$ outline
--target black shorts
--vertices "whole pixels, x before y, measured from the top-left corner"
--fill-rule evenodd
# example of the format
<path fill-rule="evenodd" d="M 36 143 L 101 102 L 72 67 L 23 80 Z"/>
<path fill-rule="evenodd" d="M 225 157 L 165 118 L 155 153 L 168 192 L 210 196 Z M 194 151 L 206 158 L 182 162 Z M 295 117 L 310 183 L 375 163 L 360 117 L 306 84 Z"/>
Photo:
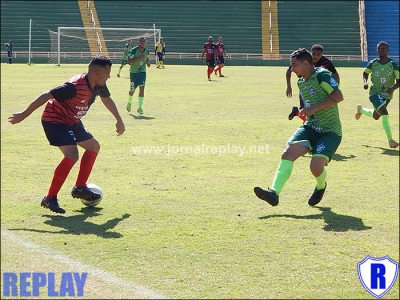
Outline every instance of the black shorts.
<path fill-rule="evenodd" d="M 217 60 L 217 64 L 224 64 L 224 56 L 218 56 Z"/>
<path fill-rule="evenodd" d="M 81 121 L 71 126 L 66 124 L 58 123 L 53 123 L 47 122 L 42 120 L 42 124 L 45 133 L 50 145 L 57 146 L 75 145 L 79 142 L 82 142 L 93 138 L 93 135 L 88 132 Z"/>
<path fill-rule="evenodd" d="M 163 53 L 157 52 L 158 59 L 159 61 L 163 61 L 163 55 L 164 57 Z"/>
<path fill-rule="evenodd" d="M 214 57 L 213 59 L 207 60 L 206 59 L 206 63 L 209 68 L 214 68 L 216 66 Z"/>

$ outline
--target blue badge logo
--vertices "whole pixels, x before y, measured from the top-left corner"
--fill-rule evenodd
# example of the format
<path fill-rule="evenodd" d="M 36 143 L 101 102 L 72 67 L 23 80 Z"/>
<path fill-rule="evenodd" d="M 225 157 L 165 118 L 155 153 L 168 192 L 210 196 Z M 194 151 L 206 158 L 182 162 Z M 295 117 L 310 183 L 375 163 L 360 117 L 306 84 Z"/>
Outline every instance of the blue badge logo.
<path fill-rule="evenodd" d="M 386 294 L 392 287 L 396 281 L 398 274 L 399 268 L 399 264 L 391 259 L 389 256 L 379 258 L 375 258 L 368 255 L 364 260 L 358 263 L 358 275 L 361 283 L 364 287 L 370 294 L 376 298 L 380 298 Z"/>

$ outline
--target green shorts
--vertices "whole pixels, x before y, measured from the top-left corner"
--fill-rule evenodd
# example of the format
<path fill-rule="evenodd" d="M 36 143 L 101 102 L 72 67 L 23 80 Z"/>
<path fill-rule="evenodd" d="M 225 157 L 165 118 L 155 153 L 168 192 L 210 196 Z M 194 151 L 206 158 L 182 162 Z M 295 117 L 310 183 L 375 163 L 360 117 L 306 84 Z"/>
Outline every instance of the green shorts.
<path fill-rule="evenodd" d="M 133 91 L 138 87 L 141 86 L 145 86 L 146 80 L 146 72 L 140 72 L 138 73 L 130 73 L 130 90 Z"/>
<path fill-rule="evenodd" d="M 379 94 L 374 94 L 369 97 L 370 101 L 373 105 L 374 109 L 377 111 L 383 106 L 387 106 L 390 102 L 391 99 L 386 98 Z"/>
<path fill-rule="evenodd" d="M 294 134 L 290 137 L 287 143 L 289 145 L 298 143 L 305 146 L 309 148 L 309 153 L 314 157 L 324 157 L 327 161 L 327 165 L 331 159 L 334 153 L 335 153 L 341 142 L 342 137 L 332 132 L 320 133 L 317 132 L 308 126 L 305 125 L 298 128 Z"/>

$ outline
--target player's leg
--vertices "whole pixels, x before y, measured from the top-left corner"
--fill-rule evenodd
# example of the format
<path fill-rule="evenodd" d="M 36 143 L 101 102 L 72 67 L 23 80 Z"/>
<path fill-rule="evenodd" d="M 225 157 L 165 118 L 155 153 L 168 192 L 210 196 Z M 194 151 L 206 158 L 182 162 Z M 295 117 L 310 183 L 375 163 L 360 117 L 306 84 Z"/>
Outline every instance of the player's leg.
<path fill-rule="evenodd" d="M 75 198 L 79 198 L 91 201 L 96 200 L 102 196 L 94 192 L 87 188 L 87 182 L 89 177 L 91 173 L 100 148 L 98 141 L 87 131 L 81 122 L 80 122 L 74 126 L 74 133 L 76 137 L 77 141 L 77 145 L 85 149 L 85 151 L 81 158 L 79 173 L 78 174 L 75 185 L 71 191 L 71 195 Z"/>
<path fill-rule="evenodd" d="M 257 197 L 267 202 L 273 206 L 278 205 L 280 192 L 282 191 L 284 185 L 290 177 L 291 173 L 293 169 L 294 161 L 308 152 L 310 148 L 309 135 L 310 128 L 301 126 L 292 136 L 289 140 L 285 149 L 281 157 L 280 163 L 275 173 L 271 188 L 272 189 L 265 190 L 259 187 L 255 187 L 254 191 Z"/>
<path fill-rule="evenodd" d="M 326 184 L 327 172 L 325 166 L 327 166 L 340 144 L 342 137 L 330 132 L 319 135 L 318 139 L 312 141 L 313 150 L 312 151 L 312 158 L 310 164 L 310 169 L 316 180 L 316 186 L 313 193 L 309 199 L 308 204 L 312 206 L 316 205 L 321 201 L 326 189 L 327 183 Z"/>
<path fill-rule="evenodd" d="M 130 89 L 128 95 L 128 100 L 126 108 L 129 113 L 131 110 L 132 101 L 133 95 L 135 91 L 136 87 L 135 84 L 136 74 L 138 73 L 132 73 L 131 71 L 130 76 Z"/>
<path fill-rule="evenodd" d="M 161 63 L 160 59 L 163 59 L 161 58 L 160 58 L 160 54 L 161 53 L 157 52 L 157 63 L 156 64 L 157 68 L 160 68 Z"/>
<path fill-rule="evenodd" d="M 219 64 L 219 65 L 217 69 L 219 73 L 219 77 L 224 77 L 224 75 L 222 75 L 221 70 L 224 66 L 224 58 L 225 57 L 221 56 L 218 58 Z"/>
<path fill-rule="evenodd" d="M 43 199 L 41 203 L 41 206 L 48 208 L 52 211 L 58 213 L 65 213 L 65 210 L 59 206 L 57 196 L 69 173 L 72 168 L 77 161 L 79 157 L 78 149 L 77 149 L 75 136 L 71 127 L 65 124 L 55 124 L 42 121 L 42 123 L 45 133 L 50 145 L 59 147 L 64 156 L 64 157 L 54 171 L 53 177 L 47 194 Z"/>
<path fill-rule="evenodd" d="M 364 115 L 375 119 L 379 119 L 380 115 L 376 113 L 383 104 L 384 103 L 384 99 L 378 94 L 374 94 L 369 97 L 369 99 L 372 104 L 374 108 L 372 109 L 365 108 L 360 104 L 357 105 L 356 110 L 355 119 L 358 120 L 360 119 L 361 115 Z"/>
<path fill-rule="evenodd" d="M 143 110 L 142 107 L 144 100 L 144 94 L 146 79 L 146 72 L 140 72 L 142 73 L 138 73 L 137 78 L 135 82 L 136 86 L 139 86 L 138 105 L 138 107 L 137 112 L 141 115 L 143 114 Z"/>
<path fill-rule="evenodd" d="M 117 74 L 117 77 L 120 77 L 120 73 L 123 67 L 126 65 L 127 61 L 126 60 L 122 60 L 122 61 Z"/>
<path fill-rule="evenodd" d="M 210 60 L 206 60 L 207 66 L 207 77 L 209 81 L 211 80 L 210 76 L 214 70 L 215 65 L 215 61 L 212 59 Z"/>
<path fill-rule="evenodd" d="M 392 133 L 389 120 L 389 115 L 387 109 L 387 105 L 389 104 L 390 100 L 385 100 L 385 104 L 379 108 L 379 109 L 376 113 L 380 115 L 381 117 L 382 126 L 383 126 L 389 145 L 390 148 L 397 148 L 399 145 L 399 143 L 392 139 Z"/>

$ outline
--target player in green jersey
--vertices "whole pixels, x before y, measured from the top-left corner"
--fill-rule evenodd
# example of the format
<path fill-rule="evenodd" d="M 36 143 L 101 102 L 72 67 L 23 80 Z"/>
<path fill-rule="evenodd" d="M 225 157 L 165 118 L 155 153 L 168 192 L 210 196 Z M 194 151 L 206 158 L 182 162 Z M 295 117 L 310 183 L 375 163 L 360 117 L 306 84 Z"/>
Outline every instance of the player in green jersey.
<path fill-rule="evenodd" d="M 379 57 L 370 61 L 366 67 L 363 74 L 364 89 L 368 91 L 368 82 L 369 74 L 371 74 L 371 79 L 372 85 L 369 91 L 369 98 L 373 105 L 374 109 L 363 108 L 361 104 L 357 104 L 357 111 L 355 115 L 356 120 L 360 119 L 361 115 L 372 117 L 377 120 L 382 116 L 382 124 L 387 137 L 390 148 L 397 148 L 400 144 L 393 139 L 389 121 L 389 117 L 387 107 L 393 97 L 393 93 L 399 86 L 399 65 L 393 60 L 388 57 L 389 47 L 388 43 L 382 41 L 377 44 L 377 50 Z"/>
<path fill-rule="evenodd" d="M 117 74 L 117 77 L 120 77 L 120 73 L 122 69 L 127 63 L 127 56 L 130 51 L 131 50 L 133 46 L 132 45 L 132 41 L 133 40 L 129 39 L 124 47 L 124 52 L 121 64 Z"/>
<path fill-rule="evenodd" d="M 129 93 L 128 102 L 126 107 L 129 113 L 131 111 L 132 99 L 134 93 L 137 87 L 139 87 L 138 103 L 138 107 L 137 111 L 141 116 L 143 113 L 142 107 L 144 99 L 144 92 L 146 80 L 146 66 L 150 68 L 149 57 L 149 52 L 147 48 L 145 48 L 146 42 L 145 37 L 140 37 L 138 41 L 138 46 L 132 48 L 128 54 L 128 58 L 127 63 L 131 64 L 130 65 L 130 88 Z"/>
<path fill-rule="evenodd" d="M 259 187 L 255 187 L 254 191 L 257 197 L 267 202 L 273 206 L 278 205 L 280 193 L 284 185 L 289 178 L 293 168 L 294 161 L 308 152 L 312 154 L 310 169 L 315 178 L 317 183 L 313 193 L 307 203 L 312 206 L 318 204 L 322 200 L 326 187 L 326 183 L 327 171 L 325 167 L 331 159 L 340 144 L 342 137 L 342 131 L 337 104 L 343 100 L 343 95 L 333 74 L 329 71 L 321 67 L 315 68 L 313 62 L 311 53 L 304 48 L 293 52 L 291 55 L 290 62 L 292 70 L 299 78 L 298 85 L 304 104 L 304 108 L 300 110 L 300 114 L 307 117 L 306 122 L 300 127 L 296 131 L 289 139 L 281 157 L 280 163 L 274 177 L 271 189 L 265 190 Z"/>

